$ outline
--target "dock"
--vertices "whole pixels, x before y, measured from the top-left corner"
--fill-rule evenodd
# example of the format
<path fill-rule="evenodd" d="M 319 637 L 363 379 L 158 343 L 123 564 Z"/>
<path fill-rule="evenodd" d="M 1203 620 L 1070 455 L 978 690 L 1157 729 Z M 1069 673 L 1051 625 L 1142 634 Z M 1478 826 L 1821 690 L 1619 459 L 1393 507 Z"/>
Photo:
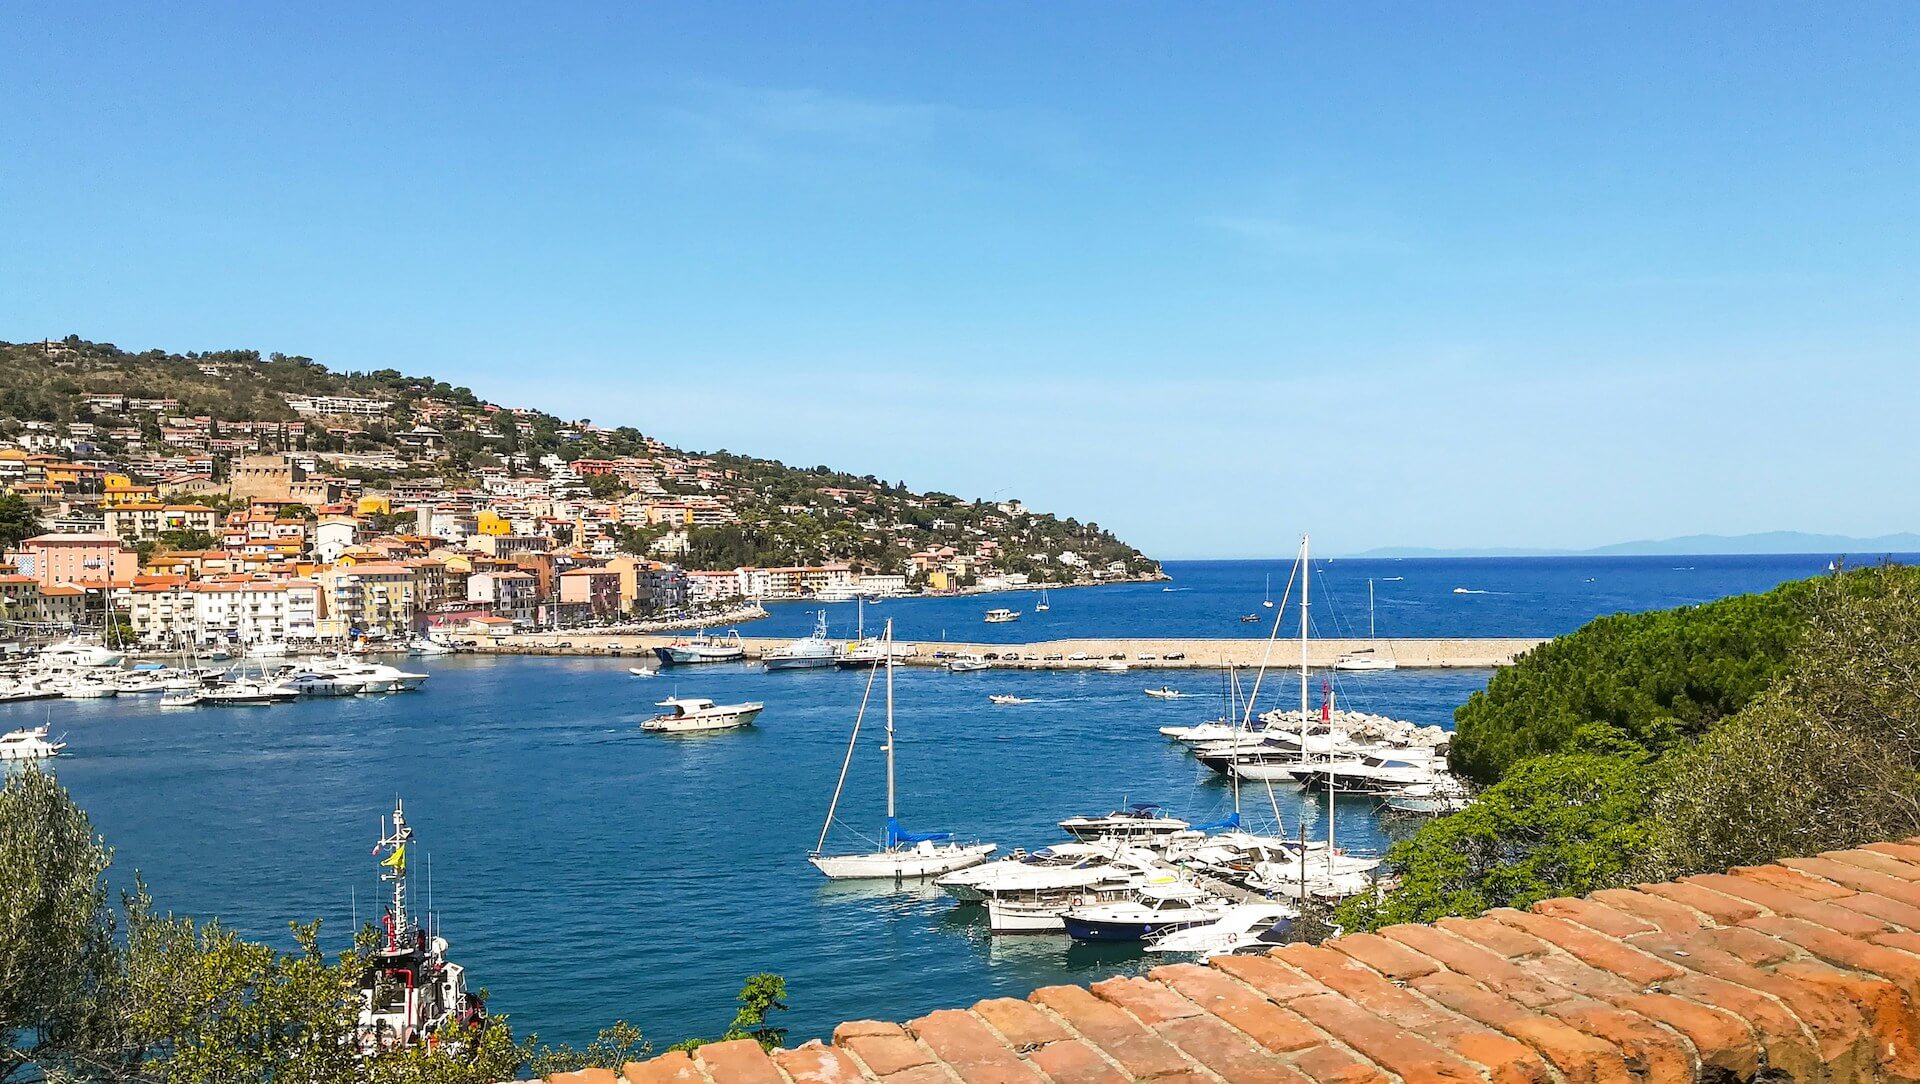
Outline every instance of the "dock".
<path fill-rule="evenodd" d="M 1297 668 L 1300 656 L 1299 641 L 1254 639 L 1081 638 L 1013 644 L 995 644 L 952 641 L 900 641 L 917 649 L 912 657 L 899 660 L 903 666 L 940 666 L 954 654 L 978 655 L 1000 669 L 1091 670 L 1100 662 L 1125 662 L 1130 670 L 1185 670 L 1259 667 L 1264 660 L 1270 669 Z M 1402 669 L 1486 669 L 1510 665 L 1520 654 L 1547 641 L 1539 637 L 1503 637 L 1495 638 L 1342 638 L 1309 640 L 1309 667 L 1329 668 L 1342 656 L 1365 651 L 1393 661 Z M 680 635 L 614 635 L 577 630 L 556 633 L 522 634 L 483 644 L 481 651 L 507 654 L 652 657 L 652 648 L 679 640 Z M 792 637 L 742 637 L 748 660 L 791 642 Z"/>

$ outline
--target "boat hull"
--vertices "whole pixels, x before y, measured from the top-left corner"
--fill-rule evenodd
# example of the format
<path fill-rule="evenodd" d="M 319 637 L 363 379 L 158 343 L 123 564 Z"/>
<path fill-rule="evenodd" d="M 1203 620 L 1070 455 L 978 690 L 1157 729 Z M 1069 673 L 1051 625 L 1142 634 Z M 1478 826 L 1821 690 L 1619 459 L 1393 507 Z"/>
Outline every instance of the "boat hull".
<path fill-rule="evenodd" d="M 924 849 L 915 848 L 859 854 L 810 856 L 809 861 L 827 877 L 836 880 L 905 880 L 939 876 L 985 862 L 997 847 L 993 844 L 958 844 Z"/>
<path fill-rule="evenodd" d="M 767 671 L 831 668 L 835 665 L 836 659 L 830 655 L 812 656 L 763 657 L 761 661 Z"/>
<path fill-rule="evenodd" d="M 707 733 L 737 729 L 751 725 L 764 708 L 755 707 L 751 709 L 704 717 L 656 717 L 641 723 L 641 729 L 648 732 L 675 734 Z"/>
<path fill-rule="evenodd" d="M 664 665 L 692 665 L 740 661 L 745 657 L 744 649 L 726 649 L 694 650 L 670 646 L 663 646 L 654 648 L 654 653 Z"/>
<path fill-rule="evenodd" d="M 1214 920 L 1213 916 L 1189 920 L 1126 921 L 1122 920 L 1092 920 L 1076 916 L 1070 912 L 1062 916 L 1062 924 L 1066 933 L 1075 940 L 1093 942 L 1140 942 L 1151 936 L 1193 926 L 1210 924 Z"/>

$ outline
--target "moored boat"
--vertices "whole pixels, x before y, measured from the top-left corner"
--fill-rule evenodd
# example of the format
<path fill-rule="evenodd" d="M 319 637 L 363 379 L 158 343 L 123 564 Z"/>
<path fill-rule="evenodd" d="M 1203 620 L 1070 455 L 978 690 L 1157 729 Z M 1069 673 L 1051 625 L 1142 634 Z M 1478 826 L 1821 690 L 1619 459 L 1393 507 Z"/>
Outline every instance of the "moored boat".
<path fill-rule="evenodd" d="M 762 654 L 761 661 L 767 671 L 824 668 L 834 666 L 836 661 L 836 647 L 827 637 L 827 617 L 825 609 L 816 613 L 815 630 L 808 636 Z"/>
<path fill-rule="evenodd" d="M 745 658 L 745 648 L 737 630 L 730 630 L 724 637 L 712 636 L 705 633 L 655 648 L 654 652 L 664 665 L 691 665 L 739 661 Z"/>
<path fill-rule="evenodd" d="M 1138 941 L 1165 931 L 1212 923 L 1223 916 L 1229 905 L 1187 881 L 1174 880 L 1166 883 L 1150 883 L 1142 887 L 1134 898 L 1070 908 L 1061 915 L 1065 932 L 1077 941 Z"/>

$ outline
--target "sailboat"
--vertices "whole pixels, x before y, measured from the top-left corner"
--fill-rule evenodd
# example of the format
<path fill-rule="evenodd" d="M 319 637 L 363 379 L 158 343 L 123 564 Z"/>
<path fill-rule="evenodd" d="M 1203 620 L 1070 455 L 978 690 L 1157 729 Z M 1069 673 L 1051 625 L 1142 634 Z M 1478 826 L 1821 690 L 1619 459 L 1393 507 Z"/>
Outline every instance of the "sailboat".
<path fill-rule="evenodd" d="M 1271 576 L 1269 572 L 1266 576 L 1265 596 L 1263 603 L 1263 608 L 1270 609 L 1274 607 L 1274 603 L 1271 597 Z"/>
<path fill-rule="evenodd" d="M 1034 609 L 1036 613 L 1050 611 L 1050 605 L 1046 588 L 1042 586 L 1039 600 Z"/>
<path fill-rule="evenodd" d="M 876 851 L 829 855 L 824 849 L 848 774 L 878 667 L 870 672 L 842 768 L 818 842 L 807 860 L 830 879 L 905 879 L 937 876 L 984 862 L 998 847 L 994 843 L 957 843 L 949 832 L 910 833 L 902 829 L 896 816 L 895 739 L 893 682 L 894 654 L 890 649 L 884 653 L 887 784 L 887 812 L 883 845 Z M 892 619 L 887 620 L 882 643 L 892 646 Z"/>
<path fill-rule="evenodd" d="M 1335 661 L 1335 669 L 1349 672 L 1368 671 L 1385 671 L 1397 669 L 1397 661 L 1377 654 L 1372 646 L 1344 654 Z M 1374 581 L 1370 577 L 1368 581 L 1369 603 L 1369 641 L 1376 639 Z"/>

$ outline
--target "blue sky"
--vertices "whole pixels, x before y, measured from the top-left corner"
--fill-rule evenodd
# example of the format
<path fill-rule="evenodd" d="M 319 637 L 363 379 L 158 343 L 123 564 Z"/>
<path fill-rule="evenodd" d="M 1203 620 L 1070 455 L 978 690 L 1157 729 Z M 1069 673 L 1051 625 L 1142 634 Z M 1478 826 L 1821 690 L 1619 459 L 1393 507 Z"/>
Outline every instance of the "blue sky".
<path fill-rule="evenodd" d="M 645 429 L 680 444 L 833 464 L 971 496 L 1008 496 L 1098 521 L 1162 557 L 1286 553 L 1304 528 L 1329 552 L 1392 544 L 1582 546 L 1639 537 L 1793 529 L 1870 535 L 1920 527 L 1901 487 L 1920 470 L 1920 227 L 1920 6 L 1616 5 L 884 4 L 96 6 L 8 5 L 0 79 L 0 339 L 76 333 L 134 348 L 283 350 L 347 369 L 392 366 L 444 376 L 493 398 Z"/>

